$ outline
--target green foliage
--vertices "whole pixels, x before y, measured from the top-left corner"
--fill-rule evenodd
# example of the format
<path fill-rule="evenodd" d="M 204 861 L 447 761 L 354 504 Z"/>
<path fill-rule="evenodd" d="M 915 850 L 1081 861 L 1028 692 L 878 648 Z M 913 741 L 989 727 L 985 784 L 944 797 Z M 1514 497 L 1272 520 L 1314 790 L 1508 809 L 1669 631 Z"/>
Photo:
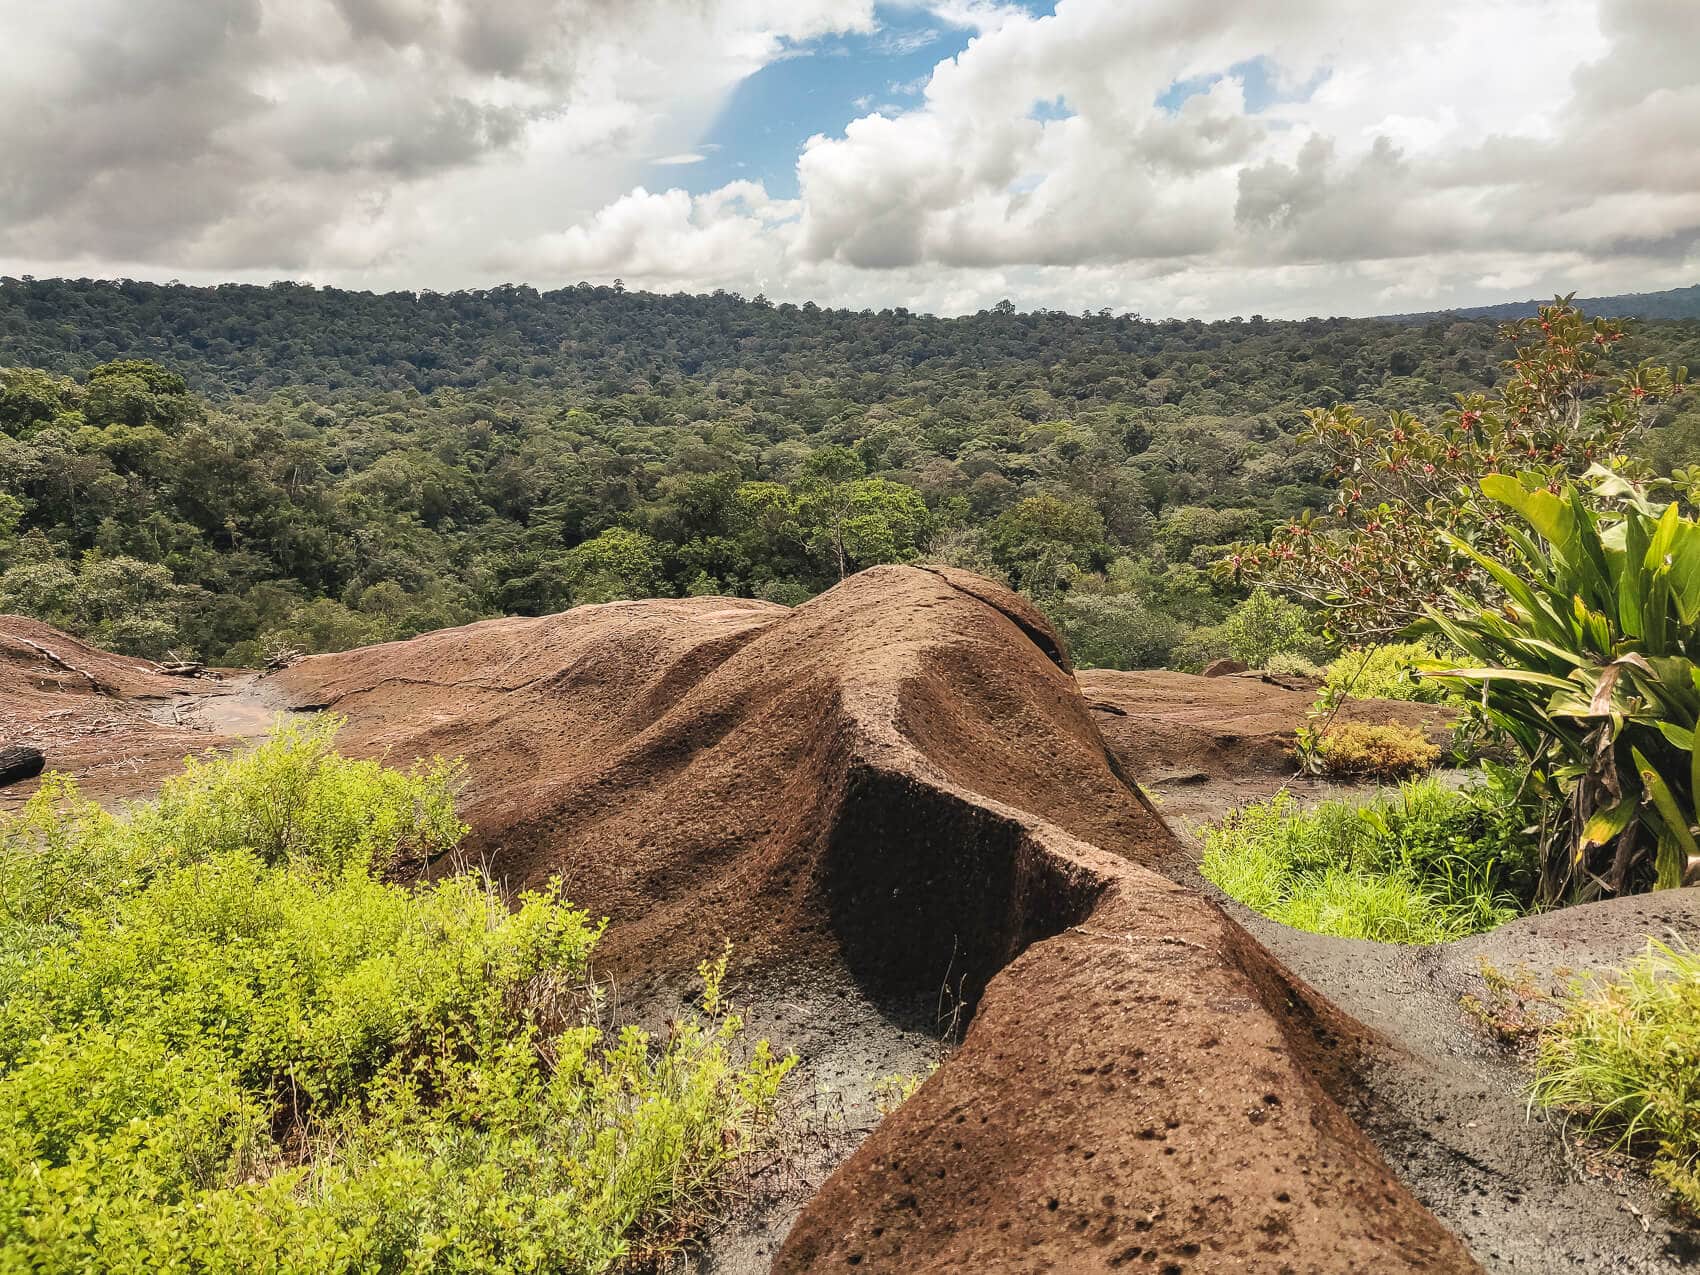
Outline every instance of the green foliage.
<path fill-rule="evenodd" d="M 1590 1132 L 1612 1135 L 1618 1145 L 1651 1154 L 1653 1172 L 1691 1213 L 1700 1213 L 1700 996 L 1700 955 L 1685 946 L 1650 942 L 1646 953 L 1628 966 L 1617 978 L 1578 986 L 1562 1018 L 1540 1036 L 1533 1098 L 1541 1105 L 1581 1116 Z"/>
<path fill-rule="evenodd" d="M 243 758 L 200 761 L 155 804 L 118 819 L 79 800 L 70 782 L 53 778 L 21 813 L 0 818 L 0 1269 L 110 1270 L 116 1257 L 151 1271 L 599 1271 L 678 1241 L 711 1201 L 716 1170 L 748 1147 L 791 1062 L 740 1044 L 741 1022 L 721 1004 L 725 961 L 704 964 L 704 1009 L 678 1018 L 664 1041 L 631 1027 L 606 1031 L 588 963 L 601 928 L 550 889 L 507 903 L 483 877 L 459 874 L 415 890 L 382 880 L 377 866 L 459 836 L 452 809 L 453 768 L 431 764 L 404 775 L 329 753 L 329 726 L 287 729 Z"/>
<path fill-rule="evenodd" d="M 145 843 L 204 856 L 245 850 L 269 865 L 306 862 L 333 873 L 358 868 L 379 875 L 402 861 L 429 862 L 456 846 L 466 831 L 454 812 L 454 795 L 464 779 L 460 765 L 439 758 L 401 771 L 373 761 L 344 759 L 333 751 L 341 719 L 324 715 L 277 724 L 264 743 L 233 755 L 186 759 L 184 773 L 165 781 L 156 799 L 132 813 L 129 828 Z"/>
<path fill-rule="evenodd" d="M 175 583 L 168 568 L 120 555 L 112 557 L 91 550 L 75 566 L 49 555 L 15 552 L 15 564 L 0 573 L 0 611 L 28 614 L 84 636 L 103 648 L 157 659 L 176 643 L 188 611 L 203 599 L 202 589 Z"/>
<path fill-rule="evenodd" d="M 1324 680 L 1326 673 L 1325 668 L 1303 655 L 1295 652 L 1280 652 L 1266 659 L 1263 670 L 1271 675 L 1303 678 L 1318 681 Z"/>
<path fill-rule="evenodd" d="M 1287 654 L 1314 655 L 1321 643 L 1312 629 L 1310 618 L 1304 608 L 1265 589 L 1257 588 L 1228 614 L 1222 626 L 1222 634 L 1232 657 L 1254 668 L 1263 668 L 1273 656 Z"/>
<path fill-rule="evenodd" d="M 14 436 L 75 411 L 80 402 L 82 390 L 74 381 L 32 367 L 0 368 L 0 431 Z"/>
<path fill-rule="evenodd" d="M 1381 797 L 1363 805 L 1333 799 L 1304 812 L 1288 792 L 1244 807 L 1206 833 L 1201 872 L 1235 899 L 1283 924 L 1317 933 L 1413 944 L 1439 942 L 1490 929 L 1521 913 L 1533 888 L 1532 846 L 1526 829 L 1517 818 L 1528 806 L 1516 797 L 1511 776 L 1492 771 L 1478 788 L 1456 792 L 1428 779 L 1406 783 L 1395 797 Z"/>
<path fill-rule="evenodd" d="M 119 822 L 94 802 L 82 799 L 70 778 L 49 771 L 18 813 L 0 812 L 0 995 L 4 995 L 33 951 L 79 910 L 99 906 L 104 900 L 133 892 L 151 865 L 138 859 Z"/>
<path fill-rule="evenodd" d="M 1700 763 L 1694 732 L 1700 727 L 1700 526 L 1675 503 L 1651 504 L 1641 490 L 1601 471 L 1592 494 L 1616 509 L 1594 509 L 1576 485 L 1551 490 L 1538 476 L 1484 478 L 1482 492 L 1514 512 L 1528 530 L 1507 526 L 1508 553 L 1496 559 L 1458 540 L 1455 545 L 1497 581 L 1509 600 L 1490 610 L 1457 596 L 1449 613 L 1434 612 L 1433 624 L 1470 667 L 1437 670 L 1432 676 L 1479 694 L 1485 716 L 1517 744 L 1553 801 L 1541 897 L 1550 901 L 1681 885 L 1700 857 L 1697 835 Z"/>
<path fill-rule="evenodd" d="M 1067 581 L 1073 570 L 1089 564 L 1095 549 L 1102 546 L 1105 528 L 1101 515 L 1088 504 L 1045 491 L 1022 500 L 993 520 L 983 538 L 995 561 L 1029 592 L 1048 593 Z"/>
<path fill-rule="evenodd" d="M 794 503 L 798 533 L 816 559 L 828 563 L 839 579 L 864 566 L 913 560 L 930 531 L 932 519 L 924 501 L 913 488 L 881 478 L 867 478 L 860 456 L 846 448 L 827 446 L 812 454 L 803 466 L 803 479 Z"/>
<path fill-rule="evenodd" d="M 1047 609 L 1067 640 L 1074 663 L 1081 668 L 1131 669 L 1164 667 L 1181 633 L 1181 627 L 1173 618 L 1154 610 L 1138 595 L 1131 593 L 1114 594 L 1071 592 Z"/>
<path fill-rule="evenodd" d="M 657 543 L 649 536 L 624 528 L 610 528 L 568 551 L 563 558 L 563 579 L 574 603 L 593 603 L 654 596 L 662 573 Z"/>
<path fill-rule="evenodd" d="M 1432 647 L 1420 642 L 1390 642 L 1354 648 L 1341 654 L 1327 665 L 1325 684 L 1330 688 L 1338 688 L 1341 696 L 1358 699 L 1377 698 L 1432 703 L 1444 702 L 1451 694 L 1445 684 L 1421 678 L 1418 673 L 1426 665 L 1431 667 L 1437 657 Z"/>
<path fill-rule="evenodd" d="M 1179 671 L 1197 673 L 1215 660 L 1228 657 L 1228 644 L 1220 625 L 1201 625 L 1191 630 L 1176 644 L 1171 653 L 1167 666 Z"/>
<path fill-rule="evenodd" d="M 56 562 L 47 582 L 18 580 L 8 603 L 110 645 L 152 655 L 167 646 L 217 662 L 257 663 L 275 645 L 315 651 L 399 638 L 493 614 L 542 614 L 587 601 L 701 590 L 801 601 L 857 568 L 926 555 L 1006 578 L 1047 608 L 1069 593 L 1135 594 L 1153 632 L 1124 663 L 1159 659 L 1165 620 L 1182 630 L 1167 659 L 1193 668 L 1226 651 L 1216 627 L 1244 590 L 1206 571 L 1228 546 L 1326 504 L 1334 449 L 1325 438 L 1301 443 L 1302 409 L 1326 389 L 1371 410 L 1396 405 L 1429 415 L 1494 385 L 1501 355 L 1492 323 L 1343 320 L 1191 322 L 994 309 L 961 318 L 756 305 L 731 294 L 667 297 L 585 286 L 544 293 L 522 288 L 383 296 L 295 286 L 213 288 L 0 279 L 0 362 L 27 365 L 0 372 L 0 570 Z M 72 602 L 87 552 L 165 570 L 183 596 L 152 590 L 128 611 Z M 1646 456 L 1685 464 L 1700 425 L 1693 399 L 1657 396 Z M 1655 324 L 1636 334 L 1651 353 L 1700 358 L 1700 324 Z"/>

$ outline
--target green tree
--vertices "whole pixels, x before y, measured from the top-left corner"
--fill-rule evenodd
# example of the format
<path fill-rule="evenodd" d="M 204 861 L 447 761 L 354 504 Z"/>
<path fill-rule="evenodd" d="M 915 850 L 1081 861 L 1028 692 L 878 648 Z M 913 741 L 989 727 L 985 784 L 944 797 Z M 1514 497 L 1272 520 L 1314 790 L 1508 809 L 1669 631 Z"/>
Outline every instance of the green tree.
<path fill-rule="evenodd" d="M 1318 654 L 1321 643 L 1312 629 L 1310 617 L 1304 608 L 1263 588 L 1257 588 L 1228 614 L 1221 627 L 1230 655 L 1252 668 L 1264 668 L 1271 657 L 1280 654 L 1297 654 L 1312 658 Z"/>
<path fill-rule="evenodd" d="M 799 518 L 812 545 L 832 562 L 841 580 L 850 571 L 884 563 L 911 561 L 917 556 L 932 527 L 932 518 L 920 494 L 909 486 L 877 478 L 864 478 L 832 486 L 807 488 L 797 503 Z"/>
<path fill-rule="evenodd" d="M 184 424 L 203 415 L 201 405 L 189 392 L 183 377 L 147 360 L 123 360 L 100 365 L 90 371 L 82 399 L 83 416 L 92 424 L 99 426 L 121 424 L 133 427 L 156 426 L 173 433 Z"/>
<path fill-rule="evenodd" d="M 188 626 L 193 606 L 204 596 L 199 588 L 177 584 L 167 568 L 122 556 L 110 557 L 91 551 L 75 566 L 36 550 L 23 555 L 0 576 L 0 610 L 34 615 L 77 633 L 110 650 L 156 659 L 175 646 L 193 652 Z"/>
<path fill-rule="evenodd" d="M 1495 577 L 1452 547 L 1459 539 L 1492 556 L 1508 548 L 1505 511 L 1477 498 L 1482 477 L 1507 472 L 1533 472 L 1553 492 L 1599 463 L 1632 475 L 1644 468 L 1624 451 L 1645 425 L 1652 404 L 1683 393 L 1687 369 L 1670 370 L 1645 362 L 1625 366 L 1615 352 L 1626 334 L 1622 323 L 1604 319 L 1589 321 L 1563 297 L 1529 319 L 1505 326 L 1504 337 L 1519 344 L 1506 366 L 1512 375 L 1501 394 L 1459 394 L 1455 407 L 1432 420 L 1397 410 L 1378 425 L 1344 405 L 1307 412 L 1313 437 L 1334 453 L 1339 486 L 1335 502 L 1324 519 L 1306 515 L 1280 528 L 1266 544 L 1245 546 L 1226 559 L 1223 568 L 1304 599 L 1327 613 L 1334 626 L 1353 639 L 1387 636 L 1409 625 L 1457 592 L 1488 604 L 1504 597 Z"/>
<path fill-rule="evenodd" d="M 797 515 L 811 547 L 830 558 L 840 581 L 845 578 L 852 556 L 848 545 L 854 488 L 865 472 L 862 460 L 853 450 L 839 446 L 826 446 L 813 453 L 805 463 L 796 502 Z"/>
<path fill-rule="evenodd" d="M 656 542 L 645 534 L 625 528 L 611 528 L 567 552 L 564 559 L 564 575 L 575 604 L 602 602 L 628 598 L 653 596 L 659 591 L 662 566 Z"/>
<path fill-rule="evenodd" d="M 1078 569 L 1087 565 L 1104 542 L 1103 517 L 1089 504 L 1045 492 L 1023 499 L 995 519 L 987 529 L 983 541 L 995 560 L 1026 588 L 1046 594 L 1067 583 L 1065 568 Z"/>
<path fill-rule="evenodd" d="M 0 368 L 0 431 L 14 436 L 35 425 L 50 422 L 63 412 L 71 410 L 81 397 L 81 390 L 75 383 L 34 368 Z"/>
<path fill-rule="evenodd" d="M 1113 594 L 1070 592 L 1052 607 L 1051 612 L 1066 637 L 1074 664 L 1083 668 L 1134 669 L 1161 667 L 1166 664 L 1181 634 L 1181 625 L 1169 616 L 1154 610 L 1134 593 Z"/>

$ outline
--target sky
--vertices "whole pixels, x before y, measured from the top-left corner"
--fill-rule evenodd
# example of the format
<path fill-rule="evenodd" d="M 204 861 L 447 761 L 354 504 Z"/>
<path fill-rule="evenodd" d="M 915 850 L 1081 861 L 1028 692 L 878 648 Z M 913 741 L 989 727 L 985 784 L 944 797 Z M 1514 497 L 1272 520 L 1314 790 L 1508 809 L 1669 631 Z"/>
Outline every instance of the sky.
<path fill-rule="evenodd" d="M 611 282 L 660 291 L 728 291 L 827 305 L 964 314 L 1010 298 L 1020 307 L 1206 317 L 1392 313 L 1576 291 L 1589 296 L 1700 282 L 1700 0 L 1032 0 L 0 0 L 0 273 L 218 282 L 287 279 L 382 290 Z"/>

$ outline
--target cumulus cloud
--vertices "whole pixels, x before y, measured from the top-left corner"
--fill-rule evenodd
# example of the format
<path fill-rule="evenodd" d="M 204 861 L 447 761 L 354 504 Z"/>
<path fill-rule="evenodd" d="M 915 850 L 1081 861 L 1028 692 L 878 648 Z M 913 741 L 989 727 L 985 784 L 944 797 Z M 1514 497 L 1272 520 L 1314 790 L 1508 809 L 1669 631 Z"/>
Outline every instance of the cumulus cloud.
<path fill-rule="evenodd" d="M 1045 17 L 993 0 L 906 0 L 928 23 L 974 33 L 908 96 L 806 141 L 796 159 L 797 199 L 776 199 L 752 181 L 706 193 L 648 188 L 643 160 L 685 173 L 718 103 L 741 77 L 819 35 L 878 30 L 873 0 L 519 0 L 499 7 L 470 0 L 63 0 L 43 22 L 29 0 L 0 0 L 0 30 L 26 30 L 20 76 L 0 84 L 0 142 L 15 161 L 0 182 L 0 263 L 72 259 L 311 274 L 331 281 L 448 286 L 515 277 L 542 284 L 622 275 L 630 286 L 765 291 L 779 298 L 959 311 L 1011 295 L 1021 303 L 1176 313 L 1364 313 L 1559 289 L 1618 290 L 1689 283 L 1700 268 L 1700 34 L 1688 0 L 1435 0 L 1423 6 L 1367 6 L 1355 0 L 1060 0 Z"/>
<path fill-rule="evenodd" d="M 547 232 L 628 190 L 645 154 L 686 154 L 694 125 L 740 80 L 794 41 L 874 27 L 872 0 L 503 0 L 54 0 L 0 0 L 0 33 L 8 48 L 8 75 L 0 81 L 0 262 L 144 263 L 216 271 L 314 269 L 333 276 L 407 258 L 408 234 L 427 229 L 442 237 L 412 262 L 419 271 L 432 259 L 460 265 L 489 239 L 488 216 L 506 231 Z"/>
<path fill-rule="evenodd" d="M 1372 10 L 1347 0 L 1222 0 L 1207 6 L 1180 0 L 1061 0 L 1053 17 L 1007 17 L 934 72 L 915 109 L 853 120 L 839 135 L 813 138 L 798 160 L 799 216 L 763 236 L 769 277 L 868 296 L 883 278 L 892 299 L 925 306 L 968 293 L 982 305 L 1010 286 L 1028 303 L 1127 307 L 1160 312 L 1358 312 L 1482 298 L 1484 291 L 1651 287 L 1690 282 L 1700 261 L 1700 35 L 1687 0 L 1447 0 Z"/>

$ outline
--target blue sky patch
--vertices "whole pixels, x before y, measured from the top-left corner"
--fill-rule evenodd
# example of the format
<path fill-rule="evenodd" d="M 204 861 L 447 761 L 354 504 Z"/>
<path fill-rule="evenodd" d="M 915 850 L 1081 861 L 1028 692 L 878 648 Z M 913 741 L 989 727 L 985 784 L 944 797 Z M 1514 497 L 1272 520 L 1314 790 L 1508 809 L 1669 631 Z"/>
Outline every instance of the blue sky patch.
<path fill-rule="evenodd" d="M 1045 123 L 1070 118 L 1075 113 L 1068 106 L 1065 98 L 1060 94 L 1052 99 L 1035 103 L 1029 112 L 1029 118 Z"/>
<path fill-rule="evenodd" d="M 1187 99 L 1207 91 L 1224 78 L 1234 78 L 1241 82 L 1248 113 L 1257 114 L 1278 103 L 1307 101 L 1328 77 L 1328 71 L 1324 69 L 1294 91 L 1283 94 L 1280 90 L 1275 66 L 1268 57 L 1260 56 L 1230 66 L 1225 73 L 1214 73 L 1175 81 L 1156 100 L 1157 105 L 1170 112 L 1177 111 Z"/>
<path fill-rule="evenodd" d="M 920 103 L 921 92 L 937 64 L 964 51 L 975 32 L 948 25 L 919 5 L 881 5 L 876 10 L 881 28 L 870 35 L 835 36 L 802 43 L 740 83 L 693 153 L 704 156 L 698 163 L 657 166 L 658 180 L 699 194 L 736 180 L 759 180 L 775 198 L 797 197 L 796 161 L 805 141 L 814 134 L 839 135 L 850 121 L 874 112 L 910 110 Z M 1021 5 L 1038 16 L 1053 12 L 1054 2 Z"/>

